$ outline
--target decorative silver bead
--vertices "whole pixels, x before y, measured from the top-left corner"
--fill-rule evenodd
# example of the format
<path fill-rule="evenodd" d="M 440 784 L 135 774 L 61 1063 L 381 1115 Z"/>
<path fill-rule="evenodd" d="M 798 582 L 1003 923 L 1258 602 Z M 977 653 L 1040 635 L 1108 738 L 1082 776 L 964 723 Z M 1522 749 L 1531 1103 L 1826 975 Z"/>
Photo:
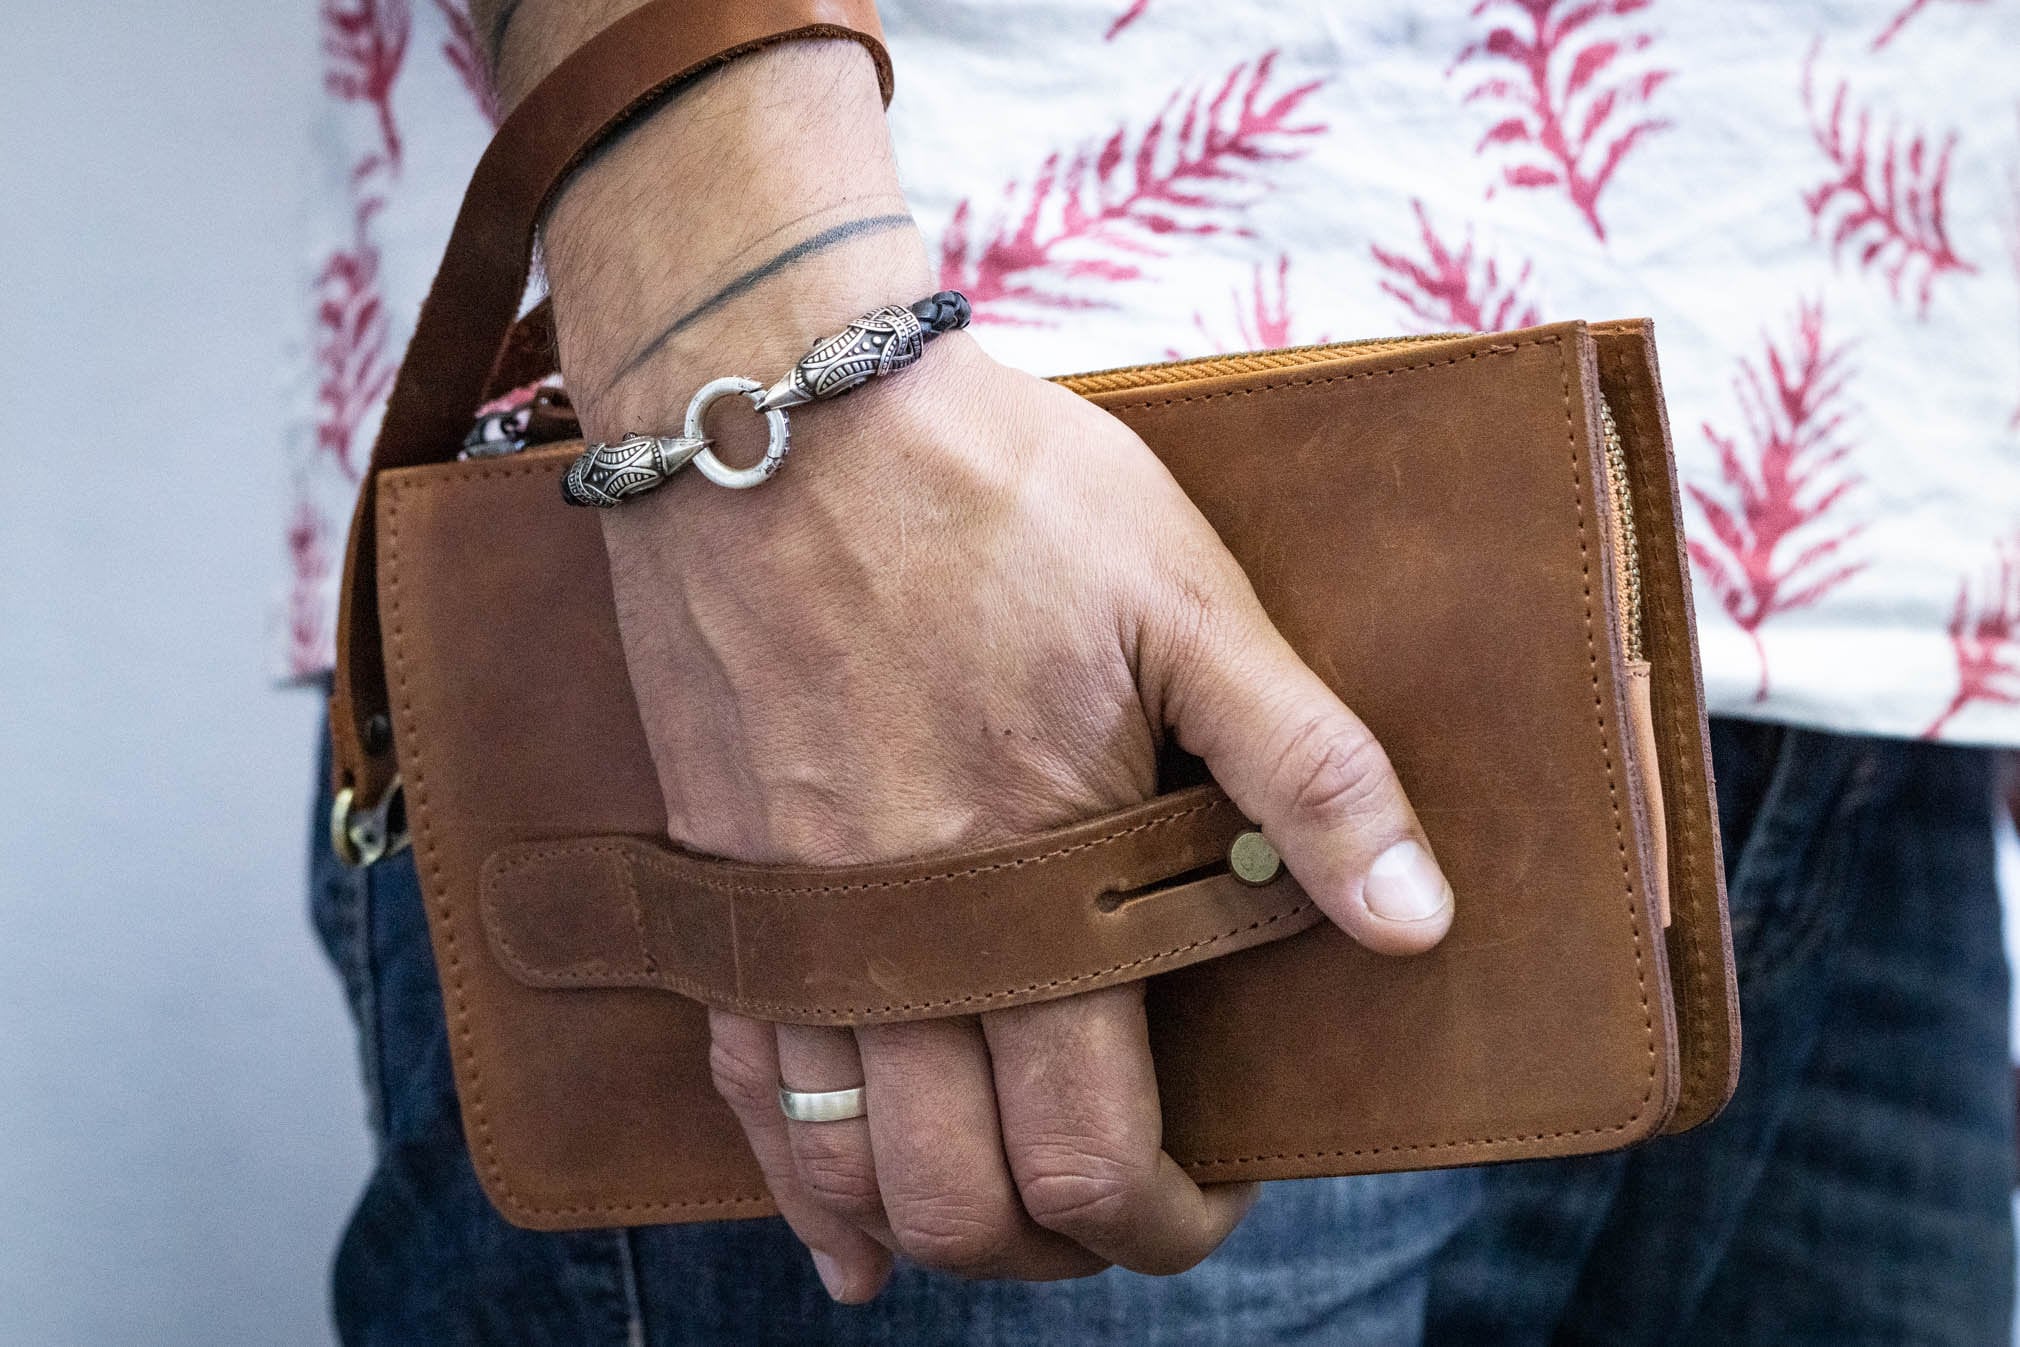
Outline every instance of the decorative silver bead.
<path fill-rule="evenodd" d="M 926 339 L 920 320 L 909 308 L 887 304 L 856 319 L 840 332 L 815 343 L 786 376 L 768 390 L 757 406 L 764 411 L 788 408 L 841 395 L 871 379 L 897 371 L 921 359 Z"/>
<path fill-rule="evenodd" d="M 572 505 L 611 508 L 628 498 L 654 490 L 705 447 L 705 441 L 680 437 L 629 434 L 617 442 L 593 444 L 570 465 L 561 482 L 564 499 Z"/>

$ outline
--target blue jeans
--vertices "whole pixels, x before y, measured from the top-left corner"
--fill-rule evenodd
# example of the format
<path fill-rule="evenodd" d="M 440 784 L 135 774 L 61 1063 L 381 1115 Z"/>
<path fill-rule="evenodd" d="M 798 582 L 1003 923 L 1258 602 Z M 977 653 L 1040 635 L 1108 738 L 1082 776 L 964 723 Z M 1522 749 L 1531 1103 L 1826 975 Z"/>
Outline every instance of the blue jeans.
<path fill-rule="evenodd" d="M 1070 1284 L 967 1283 L 905 1267 L 872 1306 L 833 1306 L 791 1234 L 776 1220 L 560 1234 L 529 1233 L 504 1224 L 481 1195 L 460 1134 L 437 982 L 413 867 L 405 855 L 357 875 L 319 849 L 314 862 L 313 914 L 356 1013 L 377 1163 L 336 1256 L 333 1309 L 349 1347 L 495 1343 L 609 1347 L 685 1344 L 1097 1345 L 1519 1343 L 1987 1344 L 2006 1341 L 2012 1316 L 2014 1097 L 2008 1054 L 2007 984 L 1992 856 L 1993 758 L 1981 752 L 1720 721 L 1713 736 L 1743 1001 L 1745 1056 L 1739 1095 L 1714 1124 L 1625 1153 L 1559 1162 L 1271 1185 L 1243 1227 L 1195 1271 L 1161 1280 L 1116 1271 Z"/>

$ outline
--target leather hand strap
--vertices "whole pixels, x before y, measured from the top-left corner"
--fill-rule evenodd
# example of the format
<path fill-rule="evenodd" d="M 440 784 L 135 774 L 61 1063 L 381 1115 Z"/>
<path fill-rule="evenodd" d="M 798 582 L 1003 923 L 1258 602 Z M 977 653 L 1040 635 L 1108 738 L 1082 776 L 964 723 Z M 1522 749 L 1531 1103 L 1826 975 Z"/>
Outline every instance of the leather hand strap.
<path fill-rule="evenodd" d="M 573 839 L 511 846 L 490 856 L 482 878 L 483 925 L 500 964 L 520 982 L 538 988 L 654 987 L 762 1019 L 809 1024 L 863 1024 L 967 1014 L 1062 997 L 1145 977 L 1296 934 L 1323 919 L 1286 872 L 1260 887 L 1243 883 L 1227 871 L 1226 849 L 1248 824 L 1222 793 L 1210 786 L 1175 792 L 1096 820 L 959 857 L 835 869 L 748 865 L 699 857 L 631 836 Z"/>
<path fill-rule="evenodd" d="M 479 162 L 391 393 L 353 525 L 344 577 L 331 722 L 337 785 L 352 787 L 361 804 L 379 800 L 394 774 L 376 600 L 372 524 L 374 480 L 381 470 L 452 460 L 503 351 L 527 282 L 537 225 L 549 201 L 573 168 L 672 88 L 752 51 L 783 41 L 828 38 L 856 40 L 869 50 L 888 103 L 893 79 L 872 0 L 649 0 L 575 51 L 531 92 L 500 128 Z"/>

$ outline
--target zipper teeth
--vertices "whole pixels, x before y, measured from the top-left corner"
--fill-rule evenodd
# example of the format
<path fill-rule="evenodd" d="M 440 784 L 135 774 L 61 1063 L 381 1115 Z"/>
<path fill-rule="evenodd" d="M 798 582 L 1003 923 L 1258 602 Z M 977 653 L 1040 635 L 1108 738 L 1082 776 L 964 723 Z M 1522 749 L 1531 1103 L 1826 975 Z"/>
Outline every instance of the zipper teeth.
<path fill-rule="evenodd" d="M 1636 540 L 1637 535 L 1624 443 L 1610 404 L 1602 394 L 1599 403 L 1611 508 L 1609 512 L 1614 544 L 1613 566 L 1617 599 L 1621 609 L 1625 657 L 1630 661 L 1644 660 L 1644 600 Z"/>
<path fill-rule="evenodd" d="M 1424 343 L 1447 341 L 1474 335 L 1460 331 L 1362 339 L 1122 367 L 1054 378 L 1054 382 L 1080 395 L 1127 390 L 1233 375 L 1291 368 L 1319 362 L 1345 352 L 1374 353 Z"/>

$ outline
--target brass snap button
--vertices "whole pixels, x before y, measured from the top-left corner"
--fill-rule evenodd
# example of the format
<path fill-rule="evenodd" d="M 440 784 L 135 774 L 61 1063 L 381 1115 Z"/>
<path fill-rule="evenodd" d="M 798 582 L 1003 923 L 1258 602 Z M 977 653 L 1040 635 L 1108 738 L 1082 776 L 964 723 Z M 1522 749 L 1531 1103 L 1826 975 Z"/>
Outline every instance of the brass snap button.
<path fill-rule="evenodd" d="M 1231 843 L 1228 853 L 1228 862 L 1234 874 L 1245 883 L 1258 886 L 1270 883 L 1277 877 L 1282 865 L 1281 857 L 1277 850 L 1260 831 L 1251 829 L 1242 832 Z"/>

